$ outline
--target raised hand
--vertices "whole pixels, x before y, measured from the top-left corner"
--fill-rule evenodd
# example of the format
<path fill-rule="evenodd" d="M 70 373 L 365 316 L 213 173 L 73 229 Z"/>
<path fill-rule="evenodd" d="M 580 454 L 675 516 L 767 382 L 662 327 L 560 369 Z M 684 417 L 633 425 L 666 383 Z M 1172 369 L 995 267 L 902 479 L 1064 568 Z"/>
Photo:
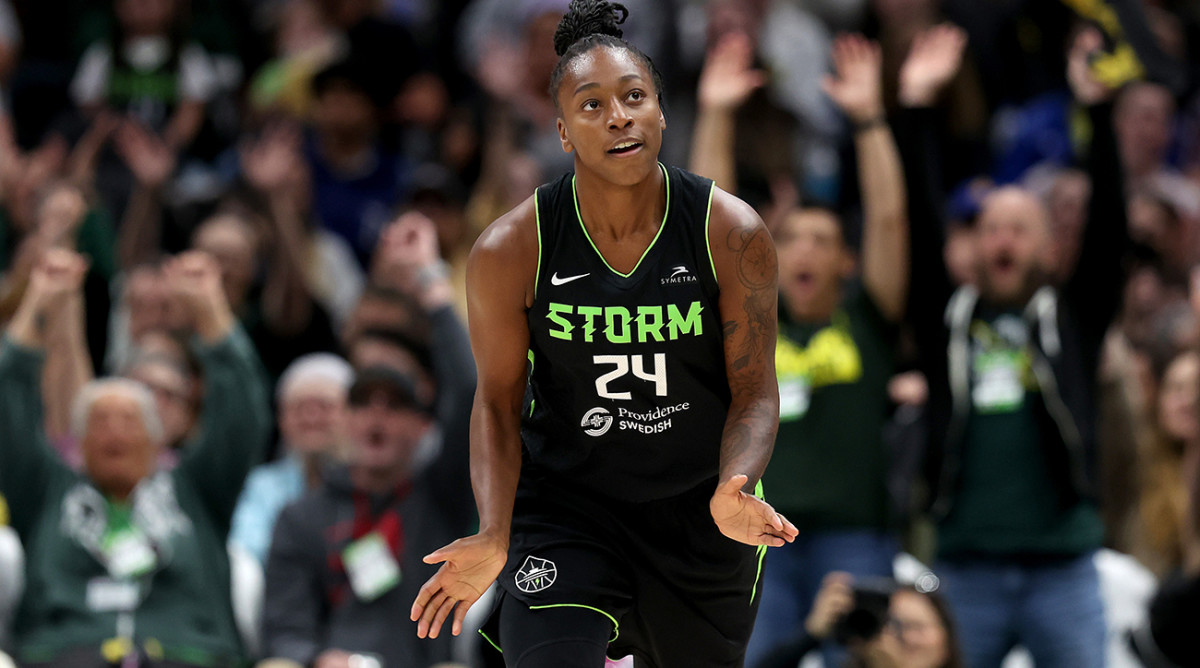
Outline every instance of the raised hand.
<path fill-rule="evenodd" d="M 72 294 L 81 292 L 86 273 L 89 265 L 83 256 L 64 248 L 51 248 L 44 252 L 32 269 L 26 294 L 26 298 L 34 301 L 43 308 L 50 308 Z"/>
<path fill-rule="evenodd" d="M 222 285 L 220 268 L 212 257 L 202 251 L 188 251 L 166 261 L 163 266 L 164 279 L 171 293 L 191 316 L 197 333 L 202 338 L 211 343 L 219 340 L 225 336 L 233 325 L 234 319 Z"/>
<path fill-rule="evenodd" d="M 140 185 L 147 188 L 156 189 L 163 185 L 172 174 L 176 166 L 176 156 L 174 151 L 159 137 L 136 121 L 126 119 L 116 131 L 114 139 L 117 152 L 129 168 Z"/>
<path fill-rule="evenodd" d="M 826 76 L 823 82 L 823 89 L 854 123 L 863 123 L 881 117 L 884 112 L 882 93 L 882 57 L 879 45 L 857 34 L 839 36 L 834 43 L 832 53 L 835 75 Z"/>
<path fill-rule="evenodd" d="M 79 189 L 72 185 L 61 183 L 53 186 L 43 199 L 37 212 L 37 233 L 44 242 L 46 247 L 60 246 L 73 248 L 75 244 L 75 236 L 87 213 L 88 206 L 83 194 Z"/>
<path fill-rule="evenodd" d="M 418 622 L 417 637 L 438 637 L 446 619 L 453 614 L 451 630 L 453 635 L 459 635 L 467 612 L 495 580 L 505 565 L 507 558 L 507 545 L 484 534 L 475 534 L 458 540 L 424 557 L 423 561 L 430 564 L 443 563 L 438 572 L 422 586 L 410 612 L 410 620 Z"/>
<path fill-rule="evenodd" d="M 414 211 L 402 215 L 386 227 L 381 234 L 373 259 L 372 278 L 383 283 L 403 289 L 412 289 L 420 271 L 438 264 L 441 260 L 435 223 L 424 215 Z"/>
<path fill-rule="evenodd" d="M 289 185 L 289 181 L 298 163 L 302 160 L 300 130 L 292 124 L 281 123 L 270 127 L 256 141 L 244 143 L 240 148 L 240 159 L 243 172 L 250 185 L 260 191 L 270 194 L 276 194 Z"/>
<path fill-rule="evenodd" d="M 1106 101 L 1112 97 L 1114 90 L 1097 79 L 1092 72 L 1090 64 L 1090 57 L 1103 48 L 1103 38 L 1099 31 L 1092 27 L 1079 33 L 1073 43 L 1068 55 L 1067 77 L 1074 97 L 1081 104 L 1089 106 Z"/>
<path fill-rule="evenodd" d="M 715 522 L 722 534 L 731 539 L 750 545 L 765 545 L 778 547 L 794 540 L 798 533 L 796 527 L 763 500 L 742 491 L 748 480 L 748 475 L 738 474 L 721 483 L 710 500 L 710 511 Z"/>
<path fill-rule="evenodd" d="M 901 68 L 899 78 L 899 102 L 906 107 L 920 107 L 932 105 L 940 92 L 957 74 L 961 68 L 963 55 L 967 42 L 967 35 L 961 28 L 949 23 L 943 23 L 926 30 L 917 35 Z"/>
<path fill-rule="evenodd" d="M 718 43 L 709 49 L 698 85 L 698 100 L 702 109 L 731 111 L 742 105 L 751 94 L 765 83 L 765 73 L 752 67 L 754 52 L 751 39 L 745 33 L 735 32 L 722 37 Z"/>

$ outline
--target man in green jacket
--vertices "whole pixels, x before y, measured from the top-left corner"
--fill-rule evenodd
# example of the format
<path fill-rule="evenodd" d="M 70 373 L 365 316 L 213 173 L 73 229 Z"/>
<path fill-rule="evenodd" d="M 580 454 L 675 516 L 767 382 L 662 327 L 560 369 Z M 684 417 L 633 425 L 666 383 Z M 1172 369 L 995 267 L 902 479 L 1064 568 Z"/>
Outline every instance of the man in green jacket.
<path fill-rule="evenodd" d="M 22 665 L 88 667 L 113 665 L 226 666 L 242 661 L 244 652 L 234 622 L 230 597 L 230 571 L 225 544 L 231 516 L 247 471 L 260 459 L 270 420 L 267 392 L 256 354 L 231 313 L 221 288 L 219 271 L 210 257 L 199 253 L 183 254 L 166 264 L 166 282 L 191 316 L 206 385 L 201 431 L 173 471 L 157 470 L 162 429 L 150 391 L 134 381 L 102 378 L 83 387 L 73 403 L 72 429 L 81 444 L 85 470 L 73 472 L 47 447 L 42 430 L 41 379 L 44 317 L 80 290 L 87 263 L 75 253 L 57 248 L 46 253 L 33 272 L 27 293 L 0 344 L 0 492 L 9 502 L 12 523 L 26 549 L 26 585 L 13 628 L 15 657 Z"/>

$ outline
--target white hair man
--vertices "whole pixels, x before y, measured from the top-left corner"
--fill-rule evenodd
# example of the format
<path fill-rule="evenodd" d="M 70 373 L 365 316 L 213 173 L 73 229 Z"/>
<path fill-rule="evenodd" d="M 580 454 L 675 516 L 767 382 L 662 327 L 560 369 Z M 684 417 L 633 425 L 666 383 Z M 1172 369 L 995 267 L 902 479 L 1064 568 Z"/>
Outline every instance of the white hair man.
<path fill-rule="evenodd" d="M 254 350 L 233 317 L 221 288 L 219 271 L 210 257 L 191 252 L 169 261 L 163 272 L 173 298 L 182 303 L 193 319 L 197 339 L 195 349 L 205 371 L 207 393 L 199 438 L 170 472 L 157 469 L 164 433 L 152 393 L 143 384 L 127 379 L 100 379 L 83 386 L 72 404 L 71 425 L 81 445 L 83 472 L 78 474 L 62 463 L 45 445 L 39 384 L 46 317 L 80 291 L 87 263 L 77 254 L 59 248 L 48 252 L 33 271 L 28 289 L 0 345 L 0 493 L 10 501 L 12 524 L 27 549 L 25 594 L 16 617 L 14 648 L 20 665 L 87 668 L 132 660 L 162 666 L 233 666 L 245 655 L 231 613 L 229 571 L 225 539 L 236 498 L 246 474 L 258 458 L 268 424 L 265 385 Z"/>
<path fill-rule="evenodd" d="M 278 426 L 282 441 L 281 450 L 287 455 L 276 461 L 259 466 L 250 473 L 234 514 L 230 537 L 265 565 L 276 518 L 281 510 L 320 482 L 324 459 L 331 455 L 336 458 L 345 444 L 345 430 L 347 394 L 355 373 L 347 361 L 330 353 L 314 353 L 297 358 L 283 373 L 277 385 Z"/>

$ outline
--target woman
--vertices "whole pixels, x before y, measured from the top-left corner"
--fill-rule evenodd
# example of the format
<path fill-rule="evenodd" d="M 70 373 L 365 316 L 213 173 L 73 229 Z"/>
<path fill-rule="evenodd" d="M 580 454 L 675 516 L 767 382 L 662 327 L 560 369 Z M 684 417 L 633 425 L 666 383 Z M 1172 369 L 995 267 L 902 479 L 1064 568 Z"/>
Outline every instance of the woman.
<path fill-rule="evenodd" d="M 1197 385 L 1200 380 L 1200 354 L 1190 348 L 1174 354 L 1157 375 L 1159 380 L 1153 418 L 1149 431 L 1142 443 L 1141 473 L 1142 485 L 1138 506 L 1143 532 L 1138 558 L 1161 577 L 1170 575 L 1181 566 L 1186 547 L 1184 529 L 1187 511 L 1187 492 L 1182 472 L 1185 446 L 1200 434 L 1197 412 L 1198 402 Z"/>
<path fill-rule="evenodd" d="M 472 418 L 472 470 L 481 531 L 424 557 L 442 566 L 421 590 L 412 609 L 419 636 L 435 637 L 452 613 L 452 631 L 459 634 L 466 611 L 499 575 L 499 604 L 483 631 L 513 667 L 601 666 L 605 656 L 633 656 L 649 667 L 740 666 L 756 608 L 758 567 L 766 547 L 792 541 L 797 530 L 755 493 L 777 428 L 778 400 L 774 367 L 777 273 L 774 247 L 759 217 L 745 203 L 713 187 L 712 182 L 656 162 L 665 124 L 659 100 L 662 84 L 647 56 L 619 38 L 625 7 L 600 0 L 573 0 L 554 37 L 559 59 L 551 83 L 560 140 L 576 167 L 492 224 L 475 245 L 468 264 L 468 320 L 480 378 Z"/>
<path fill-rule="evenodd" d="M 923 577 L 918 581 L 921 586 L 895 586 L 887 600 L 886 618 L 870 622 L 863 619 L 870 607 L 857 600 L 853 577 L 843 572 L 833 572 L 826 576 L 802 630 L 786 643 L 780 645 L 752 668 L 794 668 L 810 652 L 818 648 L 825 639 L 836 636 L 848 646 L 849 654 L 846 665 L 851 668 L 965 668 L 955 635 L 953 623 L 945 601 L 927 586 L 937 579 Z M 871 628 L 864 639 L 861 630 Z"/>

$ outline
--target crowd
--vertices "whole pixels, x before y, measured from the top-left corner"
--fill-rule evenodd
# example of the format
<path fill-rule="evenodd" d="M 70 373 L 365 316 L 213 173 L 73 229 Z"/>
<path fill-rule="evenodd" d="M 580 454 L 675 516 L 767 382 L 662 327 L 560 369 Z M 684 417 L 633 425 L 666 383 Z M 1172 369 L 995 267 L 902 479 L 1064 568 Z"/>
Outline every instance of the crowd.
<path fill-rule="evenodd" d="M 490 222 L 573 165 L 555 130 L 553 34 L 566 0 L 0 0 L 0 600 L 0 659 L 31 666 L 486 667 L 501 658 L 476 637 L 418 639 L 408 608 L 433 569 L 422 557 L 475 526 L 467 434 L 476 374 L 465 327 L 464 265 L 473 241 Z M 750 202 L 771 229 L 779 256 L 779 432 L 764 483 L 767 498 L 801 530 L 796 542 L 768 552 L 748 668 L 794 668 L 802 661 L 871 667 L 1138 666 L 1200 665 L 1200 305 L 1200 7 L 1184 0 L 633 0 L 625 35 L 662 70 L 667 128 L 662 156 Z"/>

